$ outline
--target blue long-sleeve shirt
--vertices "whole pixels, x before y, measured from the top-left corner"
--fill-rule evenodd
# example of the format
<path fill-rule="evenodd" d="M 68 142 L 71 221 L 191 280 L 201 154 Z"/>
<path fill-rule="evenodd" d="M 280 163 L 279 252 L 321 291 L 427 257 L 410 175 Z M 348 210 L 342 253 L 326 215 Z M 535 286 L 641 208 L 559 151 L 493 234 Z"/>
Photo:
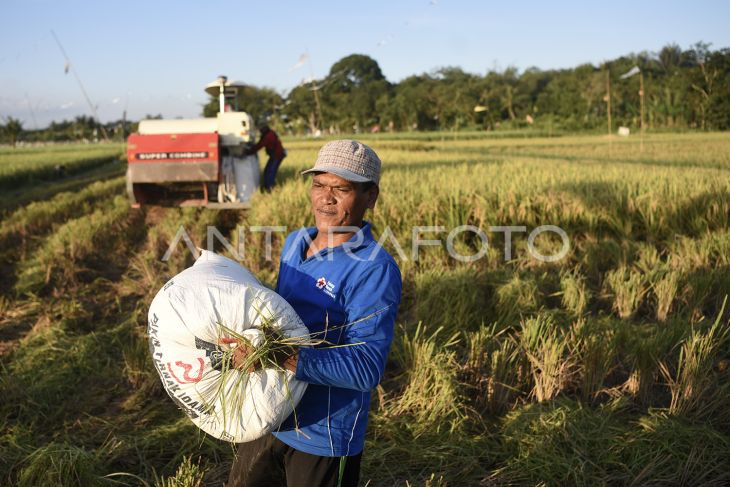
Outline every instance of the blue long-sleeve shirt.
<path fill-rule="evenodd" d="M 285 443 L 300 451 L 321 456 L 336 456 L 355 455 L 362 452 L 370 402 L 370 392 L 379 382 L 382 377 L 393 336 L 394 323 L 401 296 L 401 273 L 395 261 L 373 238 L 370 224 L 365 221 L 363 227 L 347 242 L 337 247 L 324 249 L 307 259 L 306 252 L 316 233 L 316 228 L 304 228 L 289 235 L 284 244 L 276 290 L 293 307 L 309 330 L 313 339 L 327 342 L 313 347 L 299 349 L 296 377 L 310 384 L 295 410 L 299 431 L 295 431 L 295 414 L 284 421 L 275 436 Z"/>

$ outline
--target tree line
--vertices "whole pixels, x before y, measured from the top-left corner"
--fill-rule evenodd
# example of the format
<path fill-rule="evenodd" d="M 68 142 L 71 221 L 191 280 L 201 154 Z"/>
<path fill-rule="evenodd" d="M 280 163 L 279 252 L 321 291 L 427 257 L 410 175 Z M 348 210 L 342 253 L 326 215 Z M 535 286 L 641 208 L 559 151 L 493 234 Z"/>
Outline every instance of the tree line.
<path fill-rule="evenodd" d="M 446 130 L 488 130 L 534 126 L 566 131 L 605 130 L 610 106 L 613 127 L 626 126 L 634 130 L 641 127 L 641 84 L 644 97 L 644 126 L 649 129 L 675 130 L 680 129 L 726 130 L 730 128 L 730 49 L 711 50 L 709 45 L 701 42 L 685 50 L 674 44 L 666 46 L 656 53 L 645 52 L 623 56 L 600 65 L 584 64 L 571 69 L 547 70 L 531 68 L 521 72 L 514 68 L 490 71 L 483 75 L 468 73 L 458 67 L 444 67 L 429 73 L 409 76 L 397 83 L 388 82 L 375 59 L 361 54 L 350 55 L 334 63 L 325 77 L 300 84 L 285 96 L 276 93 L 273 89 L 250 86 L 237 95 L 239 106 L 285 132 L 300 134 L 319 130 L 332 133 L 373 131 Z M 217 111 L 218 101 L 212 98 L 203 113 L 210 116 Z"/>
<path fill-rule="evenodd" d="M 492 70 L 483 75 L 466 72 L 458 67 L 442 67 L 431 72 L 409 76 L 396 84 L 387 80 L 376 60 L 366 55 L 352 54 L 334 63 L 325 77 L 304 82 L 284 95 L 268 87 L 246 86 L 237 95 L 238 106 L 282 132 L 291 134 L 371 132 L 375 131 L 492 130 L 533 126 L 549 130 L 574 132 L 605 130 L 610 109 L 612 127 L 625 126 L 633 130 L 640 128 L 643 120 L 646 128 L 654 130 L 730 130 L 730 48 L 712 50 L 708 44 L 699 42 L 687 49 L 671 43 L 659 51 L 626 55 L 599 65 L 585 64 L 569 69 L 545 70 L 530 68 L 521 72 L 511 67 L 501 70 Z M 33 141 L 97 140 L 101 138 L 102 126 L 109 137 L 121 140 L 137 128 L 135 123 L 123 120 L 101 124 L 91 117 L 80 116 L 71 121 L 54 122 L 42 130 L 25 130 L 19 120 L 9 117 L 0 124 L 0 142 L 14 144 L 20 140 Z M 212 97 L 203 108 L 203 116 L 214 116 L 218 109 L 218 99 Z M 642 111 L 641 84 L 643 88 L 643 118 Z"/>
<path fill-rule="evenodd" d="M 38 142 L 97 142 L 103 140 L 113 140 L 120 141 L 125 140 L 127 135 L 135 131 L 139 123 L 122 119 L 105 123 L 100 123 L 91 116 L 79 115 L 72 120 L 52 121 L 47 128 L 39 129 L 28 129 L 24 127 L 22 121 L 13 117 L 7 117 L 4 122 L 0 124 L 0 144 L 6 144 L 14 146 L 19 142 L 33 143 Z M 161 115 L 151 116 L 147 114 L 146 118 L 162 118 Z"/>

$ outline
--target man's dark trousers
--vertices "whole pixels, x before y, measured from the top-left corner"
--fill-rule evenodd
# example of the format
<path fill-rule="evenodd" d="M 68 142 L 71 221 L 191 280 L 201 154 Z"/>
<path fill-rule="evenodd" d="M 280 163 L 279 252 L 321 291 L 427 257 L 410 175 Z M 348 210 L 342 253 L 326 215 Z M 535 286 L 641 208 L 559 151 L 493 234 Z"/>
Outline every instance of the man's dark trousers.
<path fill-rule="evenodd" d="M 270 434 L 256 440 L 240 444 L 228 481 L 227 487 L 325 487 L 357 487 L 359 478 L 361 454 L 345 457 L 329 457 L 313 455 L 297 451 Z M 344 462 L 344 467 L 341 484 L 339 482 L 340 464 Z"/>

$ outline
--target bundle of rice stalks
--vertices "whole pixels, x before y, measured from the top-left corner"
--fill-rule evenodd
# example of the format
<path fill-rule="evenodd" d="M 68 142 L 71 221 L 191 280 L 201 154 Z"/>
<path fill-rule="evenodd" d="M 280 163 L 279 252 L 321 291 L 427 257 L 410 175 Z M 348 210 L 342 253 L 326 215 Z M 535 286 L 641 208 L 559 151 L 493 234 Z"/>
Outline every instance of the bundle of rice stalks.
<path fill-rule="evenodd" d="M 727 347 L 730 342 L 730 322 L 725 323 L 721 322 L 726 303 L 726 299 L 721 311 L 712 326 L 705 332 L 695 329 L 681 347 L 675 372 L 664 361 L 660 365 L 660 369 L 668 384 L 671 392 L 670 414 L 698 419 L 705 419 L 719 416 L 728 419 L 730 415 L 727 411 L 730 404 L 728 397 L 730 390 L 730 375 L 727 370 Z"/>
<path fill-rule="evenodd" d="M 541 294 L 537 283 L 535 279 L 529 276 L 523 277 L 515 273 L 510 280 L 498 287 L 493 297 L 494 305 L 501 320 L 507 323 L 511 321 L 516 321 L 523 317 L 528 316 L 538 311 L 542 303 Z"/>
<path fill-rule="evenodd" d="M 656 319 L 664 323 L 672 310 L 676 295 L 679 288 L 680 276 L 679 272 L 673 271 L 665 272 L 660 278 L 654 280 L 651 287 L 653 296 L 655 301 Z"/>
<path fill-rule="evenodd" d="M 197 463 L 193 463 L 191 455 L 189 455 L 184 457 L 173 476 L 167 477 L 162 476 L 156 479 L 155 483 L 155 487 L 202 487 L 207 469 L 200 465 L 200 457 Z"/>
<path fill-rule="evenodd" d="M 554 398 L 567 387 L 574 373 L 575 359 L 568 352 L 568 342 L 565 334 L 560 331 L 550 315 L 539 315 L 522 322 L 521 344 L 530 364 L 533 383 L 533 388 L 531 394 L 539 402 L 549 400 Z"/>
<path fill-rule="evenodd" d="M 586 278 L 575 269 L 574 271 L 563 271 L 560 275 L 560 283 L 562 298 L 562 303 L 563 307 L 575 316 L 579 316 L 583 315 L 587 308 L 591 298 L 591 293 L 586 283 Z"/>
<path fill-rule="evenodd" d="M 628 319 L 634 316 L 639 307 L 643 298 L 648 290 L 645 275 L 638 271 L 622 266 L 606 274 L 606 283 L 609 290 L 613 297 L 613 307 L 621 319 Z"/>
<path fill-rule="evenodd" d="M 414 301 L 413 314 L 414 321 L 424 321 L 433 325 L 445 327 L 448 333 L 455 332 L 465 329 L 476 329 L 485 319 L 487 309 L 486 275 L 477 269 L 468 266 L 453 269 L 436 271 L 431 268 L 416 272 L 414 279 L 416 297 Z M 453 319 L 458 316 L 458 321 Z"/>
<path fill-rule="evenodd" d="M 519 342 L 512 335 L 508 335 L 506 329 L 497 332 L 497 324 L 489 326 L 482 326 L 479 330 L 466 334 L 466 358 L 463 368 L 464 381 L 469 389 L 472 402 L 479 412 L 493 415 L 502 413 L 515 403 L 522 391 L 523 380 L 522 376 L 525 372 L 525 361 L 521 351 Z"/>
<path fill-rule="evenodd" d="M 606 379 L 612 371 L 616 361 L 617 351 L 614 329 L 591 319 L 578 321 L 573 325 L 570 336 L 571 346 L 571 355 L 576 356 L 576 373 L 579 378 L 578 386 L 583 399 L 594 400 L 604 389 L 604 384 Z"/>
<path fill-rule="evenodd" d="M 431 429 L 440 430 L 455 430 L 466 417 L 466 413 L 463 407 L 463 396 L 457 377 L 459 368 L 456 359 L 456 352 L 451 349 L 459 340 L 458 334 L 447 337 L 440 343 L 439 333 L 443 331 L 441 327 L 428 337 L 424 328 L 420 322 L 414 333 L 402 334 L 393 351 L 393 357 L 401 365 L 406 385 L 401 395 L 388 405 L 388 413 L 394 415 L 406 415 L 414 419 L 411 426 L 416 436 Z"/>

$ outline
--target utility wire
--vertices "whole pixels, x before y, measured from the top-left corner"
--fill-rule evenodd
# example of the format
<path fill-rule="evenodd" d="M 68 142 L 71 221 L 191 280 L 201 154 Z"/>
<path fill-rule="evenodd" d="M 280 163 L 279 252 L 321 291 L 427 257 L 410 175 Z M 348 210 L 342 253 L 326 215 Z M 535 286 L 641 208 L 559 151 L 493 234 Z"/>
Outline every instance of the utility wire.
<path fill-rule="evenodd" d="M 67 54 L 55 32 L 51 30 L 53 36 L 66 61 L 66 69 L 71 71 L 78 83 L 84 97 L 92 113 L 94 120 L 98 122 L 105 140 L 109 141 L 108 135 L 97 114 L 96 108 L 90 99 L 79 76 L 76 71 L 74 66 Z"/>

